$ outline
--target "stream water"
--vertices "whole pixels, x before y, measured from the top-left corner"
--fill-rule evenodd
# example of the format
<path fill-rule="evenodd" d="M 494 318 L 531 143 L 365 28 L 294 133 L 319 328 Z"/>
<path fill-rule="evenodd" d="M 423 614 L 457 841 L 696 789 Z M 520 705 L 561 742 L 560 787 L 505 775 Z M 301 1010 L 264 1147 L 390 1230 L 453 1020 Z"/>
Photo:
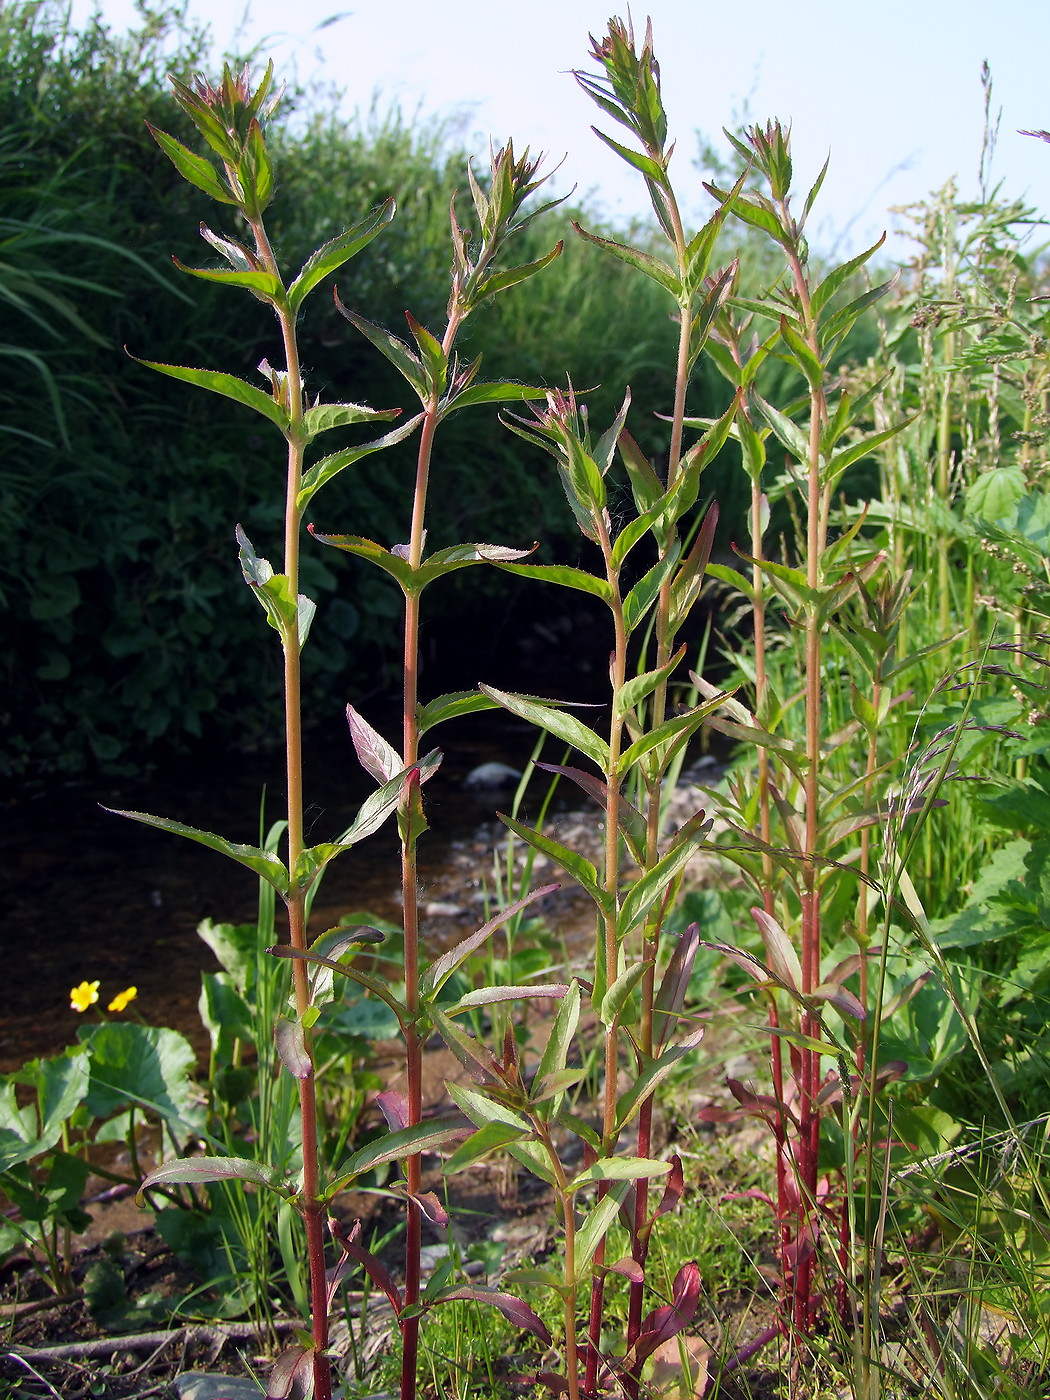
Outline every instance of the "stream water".
<path fill-rule="evenodd" d="M 280 817 L 284 791 L 282 757 L 229 755 L 174 766 L 146 780 L 102 779 L 60 787 L 40 796 L 12 799 L 0 811 L 0 852 L 3 874 L 3 945 L 8 984 L 0 1027 L 0 1070 L 9 1071 L 32 1057 L 54 1053 L 75 1040 L 81 1018 L 70 1006 L 69 991 L 83 980 L 100 980 L 99 1007 L 130 984 L 139 988 L 134 1010 L 146 1023 L 177 1027 L 204 1048 L 197 1008 L 201 970 L 217 968 L 213 956 L 195 932 L 201 919 L 251 923 L 256 913 L 258 882 L 251 873 L 205 847 L 103 811 L 104 807 L 148 811 L 255 845 L 258 840 L 260 799 L 266 789 L 268 821 Z M 495 760 L 522 769 L 535 742 L 535 731 L 507 715 L 496 713 L 436 731 L 446 759 L 426 790 L 431 829 L 419 843 L 420 871 L 424 892 L 446 871 L 454 851 L 469 845 L 475 831 L 510 801 L 508 791 L 467 790 L 463 780 L 477 765 Z M 329 867 L 315 905 L 313 927 L 323 930 L 349 910 L 365 909 L 395 921 L 399 914 L 399 861 L 396 824 L 392 822 Z M 308 841 L 325 840 L 346 828 L 373 785 L 358 764 L 345 728 L 310 737 L 304 754 Z M 484 863 L 463 881 L 483 879 Z M 385 730 L 396 734 L 396 719 Z"/>

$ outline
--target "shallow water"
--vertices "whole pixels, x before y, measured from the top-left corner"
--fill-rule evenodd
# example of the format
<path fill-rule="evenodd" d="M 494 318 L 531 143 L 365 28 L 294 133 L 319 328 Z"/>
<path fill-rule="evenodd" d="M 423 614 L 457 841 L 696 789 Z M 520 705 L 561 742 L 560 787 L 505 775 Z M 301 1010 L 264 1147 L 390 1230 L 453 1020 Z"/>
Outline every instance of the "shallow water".
<path fill-rule="evenodd" d="M 4 1014 L 0 1022 L 0 1070 L 11 1070 L 34 1056 L 52 1054 L 75 1040 L 78 1026 L 96 1015 L 96 1007 L 81 1016 L 70 1008 L 69 989 L 83 980 L 100 980 L 100 1007 L 129 984 L 139 988 L 133 1007 L 146 1023 L 175 1027 L 205 1046 L 197 1009 L 201 971 L 218 969 L 212 954 L 195 932 L 200 921 L 254 922 L 259 881 L 249 871 L 192 842 L 110 814 L 102 806 L 148 811 L 255 845 L 258 839 L 260 797 L 266 787 L 268 819 L 278 819 L 284 790 L 282 758 L 232 755 L 186 763 L 145 781 L 103 779 L 61 787 L 40 797 L 13 799 L 0 811 L 0 852 L 3 874 L 3 945 L 8 976 Z M 423 890 L 446 871 L 455 849 L 511 800 L 507 791 L 466 791 L 462 783 L 474 766 L 495 760 L 523 768 L 535 741 L 535 730 L 498 712 L 438 731 L 435 739 L 446 753 L 442 768 L 426 787 L 430 828 L 419 844 Z M 348 910 L 367 909 L 387 919 L 399 919 L 399 860 L 396 824 L 392 822 L 328 868 L 314 907 L 313 927 L 321 931 Z M 308 840 L 323 840 L 346 828 L 373 784 L 360 768 L 345 730 L 309 739 L 305 755 Z M 384 727 L 395 735 L 396 721 Z"/>

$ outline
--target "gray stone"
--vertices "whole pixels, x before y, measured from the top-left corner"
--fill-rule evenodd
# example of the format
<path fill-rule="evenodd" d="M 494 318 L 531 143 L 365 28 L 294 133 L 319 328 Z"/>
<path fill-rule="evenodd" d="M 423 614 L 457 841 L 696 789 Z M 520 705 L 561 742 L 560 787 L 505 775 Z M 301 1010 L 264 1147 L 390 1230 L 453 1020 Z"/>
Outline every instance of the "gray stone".
<path fill-rule="evenodd" d="M 256 1400 L 266 1393 L 255 1380 L 233 1377 L 215 1373 L 186 1372 L 178 1376 L 174 1383 L 181 1400 Z"/>

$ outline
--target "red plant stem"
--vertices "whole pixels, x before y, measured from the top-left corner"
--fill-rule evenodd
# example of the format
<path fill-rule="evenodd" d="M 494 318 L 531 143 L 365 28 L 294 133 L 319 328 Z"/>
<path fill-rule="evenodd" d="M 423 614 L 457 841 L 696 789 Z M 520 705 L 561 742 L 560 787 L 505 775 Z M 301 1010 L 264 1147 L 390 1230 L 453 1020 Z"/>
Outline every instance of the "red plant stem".
<path fill-rule="evenodd" d="M 805 705 L 806 757 L 802 916 L 802 994 L 808 997 L 820 983 L 821 943 L 820 894 L 816 859 L 820 833 L 821 629 L 816 602 L 809 602 L 805 614 Z M 821 1056 L 810 1048 L 800 1051 L 800 1121 L 798 1159 L 798 1209 L 794 1282 L 794 1321 L 797 1335 L 808 1335 L 815 1321 L 816 1303 L 812 1290 L 816 1228 L 816 1199 L 820 1124 L 818 1101 Z M 820 433 L 826 410 L 823 388 L 818 384 L 810 390 L 810 426 L 808 450 L 806 563 L 808 588 L 813 596 L 820 587 L 824 527 L 820 473 Z M 787 251 L 806 336 L 814 355 L 820 358 L 816 326 L 811 310 L 807 280 L 798 247 L 799 238 L 784 201 L 779 202 L 783 227 L 793 234 Z M 819 1026 L 808 1011 L 802 1018 L 802 1034 L 819 1038 Z"/>
<path fill-rule="evenodd" d="M 667 485 L 669 490 L 680 474 L 692 328 L 692 298 L 687 296 L 679 304 L 679 332 Z M 656 992 L 656 975 L 662 914 L 651 925 L 643 942 L 643 955 L 652 961 L 642 980 L 638 1045 L 643 1056 L 653 1057 L 653 1011 Z M 649 1179 L 641 1178 L 635 1184 L 635 1207 L 632 1228 L 632 1258 L 644 1272 L 649 1251 Z M 662 582 L 656 610 L 657 669 L 667 664 L 671 653 L 670 616 L 671 576 Z M 659 859 L 660 816 L 663 782 L 658 780 L 648 785 L 646 848 L 646 863 L 649 868 Z M 627 1350 L 632 1349 L 641 1334 L 645 1302 L 645 1278 L 630 1283 L 626 1340 Z M 654 1099 L 651 1094 L 639 1111 L 637 1153 L 642 1158 L 651 1157 Z M 684 284 L 686 272 L 686 240 L 676 200 L 668 186 L 668 206 L 674 231 L 679 274 Z M 662 680 L 653 694 L 650 724 L 653 729 L 665 721 L 667 706 L 667 682 Z M 627 1400 L 638 1400 L 641 1367 L 623 1377 Z"/>
<path fill-rule="evenodd" d="M 414 838 L 410 832 L 402 844 L 402 893 L 404 940 L 405 994 L 408 1025 L 405 1033 L 408 1116 L 406 1127 L 420 1123 L 422 1114 L 422 1038 L 418 1027 L 420 964 L 417 867 Z M 408 769 L 418 761 L 419 592 L 414 590 L 405 594 L 403 672 L 403 763 Z M 418 452 L 408 561 L 415 570 L 422 560 L 427 493 L 434 438 L 439 421 L 438 398 L 436 391 L 425 407 Z M 404 1160 L 407 1195 L 404 1304 L 410 1309 L 418 1305 L 420 1292 L 421 1213 L 416 1199 L 421 1189 L 421 1159 L 417 1153 Z M 402 1353 L 401 1400 L 412 1400 L 416 1393 L 420 1317 L 416 1315 L 402 1320 Z M 443 340 L 443 350 L 449 353 L 462 317 L 453 309 Z"/>
<path fill-rule="evenodd" d="M 612 545 L 604 516 L 595 511 L 595 521 L 611 590 L 610 606 L 614 623 L 614 645 L 610 677 L 614 703 L 609 732 L 609 766 L 606 777 L 605 850 L 604 886 L 611 906 L 603 919 L 602 937 L 606 990 L 616 980 L 618 959 L 617 913 L 620 864 L 619 810 L 621 778 L 618 772 L 624 722 L 614 702 L 626 680 L 627 638 L 618 578 L 612 559 Z M 584 1388 L 588 1397 L 597 1393 L 602 1325 L 604 1314 L 604 1273 L 605 1242 L 603 1238 L 594 1253 L 588 1336 L 589 1340 Z M 605 1032 L 605 1068 L 602 1145 L 605 1152 L 611 1154 L 615 1146 L 618 1063 L 618 1026 L 616 1021 Z M 598 1193 L 599 1202 L 608 1191 L 607 1183 L 600 1183 Z"/>
<path fill-rule="evenodd" d="M 324 1247 L 324 1206 L 320 1196 L 320 1166 L 318 1149 L 316 1093 L 312 1039 L 309 1029 L 304 1027 L 302 1040 L 311 1065 L 307 1076 L 298 1080 L 303 1160 L 302 1211 L 306 1235 L 310 1278 L 314 1393 L 316 1400 L 331 1400 L 332 1386 L 329 1356 L 328 1305 Z M 298 497 L 302 481 L 303 444 L 299 435 L 303 416 L 303 393 L 294 315 L 286 311 L 279 314 L 287 374 L 285 385 L 289 422 L 284 551 L 284 570 L 293 599 L 298 596 L 301 519 Z M 293 873 L 304 848 L 300 641 L 297 627 L 293 635 L 283 634 L 288 838 L 288 870 Z M 287 901 L 290 946 L 304 951 L 307 946 L 306 891 L 294 884 L 294 874 Z M 311 1001 L 307 964 L 295 958 L 292 973 L 297 1015 L 301 1024 Z M 258 253 L 268 269 L 279 276 L 278 266 L 261 218 L 251 222 Z"/>

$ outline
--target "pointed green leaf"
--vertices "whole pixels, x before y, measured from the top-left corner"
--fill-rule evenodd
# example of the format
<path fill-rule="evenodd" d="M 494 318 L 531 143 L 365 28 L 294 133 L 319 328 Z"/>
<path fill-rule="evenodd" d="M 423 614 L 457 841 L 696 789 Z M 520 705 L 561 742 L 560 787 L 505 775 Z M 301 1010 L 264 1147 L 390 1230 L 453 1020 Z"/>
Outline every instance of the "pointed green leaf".
<path fill-rule="evenodd" d="M 597 1247 L 607 1234 L 630 1188 L 630 1180 L 617 1180 L 612 1182 L 606 1192 L 589 1213 L 583 1225 L 576 1233 L 575 1246 L 575 1279 L 571 1282 L 579 1282 L 584 1278 Z"/>
<path fill-rule="evenodd" d="M 198 1184 L 221 1180 L 241 1180 L 288 1195 L 280 1172 L 262 1163 L 249 1159 L 218 1156 L 203 1156 L 175 1160 L 163 1164 L 150 1173 L 143 1181 L 140 1189 L 144 1191 L 167 1184 Z"/>
<path fill-rule="evenodd" d="M 299 274 L 288 289 L 289 302 L 293 312 L 297 312 L 308 293 L 321 281 L 356 255 L 394 218 L 395 201 L 391 198 L 374 209 L 362 220 L 318 249 L 308 258 Z"/>
<path fill-rule="evenodd" d="M 551 252 L 532 262 L 501 271 L 486 279 L 471 297 L 470 301 L 472 310 L 484 300 L 526 280 L 535 275 L 553 262 L 563 252 L 563 241 L 559 240 Z"/>
<path fill-rule="evenodd" d="M 461 1144 L 442 1166 L 442 1174 L 449 1177 L 483 1159 L 491 1153 L 531 1135 L 531 1129 L 503 1122 L 494 1121 L 486 1124 L 477 1130 Z"/>
<path fill-rule="evenodd" d="M 670 1163 L 658 1160 L 635 1157 L 615 1157 L 600 1159 L 572 1181 L 570 1189 L 574 1192 L 586 1186 L 605 1181 L 632 1181 L 642 1179 L 651 1179 L 665 1175 L 670 1171 Z"/>
<path fill-rule="evenodd" d="M 809 456 L 809 443 L 808 436 L 790 419 L 754 391 L 752 398 L 760 413 L 783 446 L 802 464 L 807 464 Z"/>
<path fill-rule="evenodd" d="M 884 232 L 876 243 L 858 255 L 831 271 L 819 284 L 812 293 L 810 304 L 812 316 L 817 317 L 835 294 L 870 258 L 885 243 L 886 235 Z"/>
<path fill-rule="evenodd" d="M 640 1072 L 628 1091 L 618 1098 L 616 1108 L 617 1132 L 627 1126 L 659 1084 L 674 1068 L 682 1058 L 698 1046 L 704 1036 L 704 1027 L 692 1031 L 679 1043 L 664 1050 L 658 1058 L 644 1061 Z"/>
<path fill-rule="evenodd" d="M 626 715 L 659 686 L 662 682 L 666 682 L 685 657 L 687 648 L 684 644 L 663 666 L 631 678 L 614 696 L 614 712 L 621 716 Z"/>
<path fill-rule="evenodd" d="M 632 884 L 622 902 L 617 919 L 617 936 L 622 940 L 640 923 L 656 901 L 661 898 L 667 888 L 685 866 L 706 838 L 707 828 L 700 825 L 693 836 L 670 850 Z"/>
<path fill-rule="evenodd" d="M 654 964 L 649 960 L 632 964 L 619 975 L 602 998 L 600 1004 L 596 1009 L 603 1026 L 610 1028 L 617 1022 L 625 1004 L 645 974 Z"/>
<path fill-rule="evenodd" d="M 278 275 L 263 270 L 201 269 L 186 265 L 177 258 L 172 259 L 180 271 L 203 280 L 208 280 L 236 287 L 242 287 L 251 291 L 262 299 L 276 305 L 282 305 L 284 301 L 284 288 Z"/>
<path fill-rule="evenodd" d="M 245 405 L 270 420 L 287 436 L 290 428 L 288 414 L 273 398 L 271 394 L 263 391 L 232 375 L 223 372 L 159 363 L 132 356 L 137 362 L 176 379 L 201 387 Z"/>
<path fill-rule="evenodd" d="M 448 720 L 466 715 L 499 708 L 494 700 L 479 691 L 450 693 L 436 698 L 420 708 L 418 712 L 418 730 L 420 737 L 427 731 Z"/>
<path fill-rule="evenodd" d="M 812 348 L 787 317 L 782 316 L 780 320 L 781 335 L 796 366 L 805 377 L 812 391 L 816 392 L 823 383 L 825 367 Z"/>
<path fill-rule="evenodd" d="M 338 427 L 364 422 L 393 419 L 401 415 L 401 409 L 375 410 L 363 405 L 348 403 L 321 404 L 306 410 L 302 420 L 302 432 L 307 439 L 311 439 L 323 433 Z"/>
<path fill-rule="evenodd" d="M 420 996 L 426 1000 L 435 997 L 452 973 L 501 926 L 530 904 L 558 889 L 558 884 L 548 884 L 530 892 L 511 904 L 503 908 L 480 928 L 459 943 L 436 958 L 423 972 L 420 979 Z"/>
<path fill-rule="evenodd" d="M 274 853 L 256 847 L 232 843 L 221 837 L 171 820 L 133 811 L 103 807 L 103 809 L 153 827 L 183 836 L 197 843 L 213 849 L 248 868 L 268 882 L 283 896 L 288 893 L 289 885 L 288 873 L 285 866 Z"/>
<path fill-rule="evenodd" d="M 364 1145 L 342 1164 L 328 1188 L 329 1197 L 344 1187 L 346 1183 L 379 1165 L 389 1162 L 399 1161 L 426 1152 L 434 1152 L 467 1135 L 467 1131 L 458 1118 L 444 1117 L 427 1120 L 385 1135 Z"/>
<path fill-rule="evenodd" d="M 580 854 L 507 815 L 500 812 L 500 820 L 523 840 L 561 865 L 587 892 L 603 912 L 611 907 L 610 897 L 599 881 L 595 866 Z"/>
<path fill-rule="evenodd" d="M 578 234 L 657 282 L 678 301 L 682 294 L 681 284 L 673 267 L 664 261 L 635 248 L 589 233 L 574 222 L 573 226 Z"/>
<path fill-rule="evenodd" d="M 667 174 L 656 161 L 644 153 L 637 152 L 619 143 L 595 127 L 591 127 L 594 134 L 622 158 L 626 162 L 642 173 L 647 179 L 659 186 L 666 184 Z"/>
<path fill-rule="evenodd" d="M 493 687 L 482 685 L 481 690 L 502 707 L 559 738 L 593 761 L 604 774 L 608 772 L 610 761 L 608 744 L 592 730 L 568 713 L 551 707 L 550 702 L 542 702 L 498 690 Z"/>
<path fill-rule="evenodd" d="M 216 169 L 208 160 L 196 154 L 174 138 L 146 122 L 147 126 L 157 143 L 186 180 L 218 202 L 230 205 L 237 203 L 223 182 Z"/>
<path fill-rule="evenodd" d="M 428 400 L 428 387 L 422 362 L 406 343 L 386 330 L 369 322 L 348 309 L 336 294 L 335 303 L 340 313 L 356 327 L 398 370 L 410 384 L 425 407 Z"/>
<path fill-rule="evenodd" d="M 509 381 L 495 381 L 471 385 L 458 393 L 452 394 L 442 406 L 442 415 L 446 416 L 453 411 L 478 404 L 531 401 L 544 399 L 547 391 L 542 387 L 525 385 Z"/>
<path fill-rule="evenodd" d="M 585 571 L 566 565 L 534 565 L 509 563 L 500 565 L 506 572 L 575 589 L 599 598 L 605 602 L 610 602 L 613 592 L 608 582 Z"/>

